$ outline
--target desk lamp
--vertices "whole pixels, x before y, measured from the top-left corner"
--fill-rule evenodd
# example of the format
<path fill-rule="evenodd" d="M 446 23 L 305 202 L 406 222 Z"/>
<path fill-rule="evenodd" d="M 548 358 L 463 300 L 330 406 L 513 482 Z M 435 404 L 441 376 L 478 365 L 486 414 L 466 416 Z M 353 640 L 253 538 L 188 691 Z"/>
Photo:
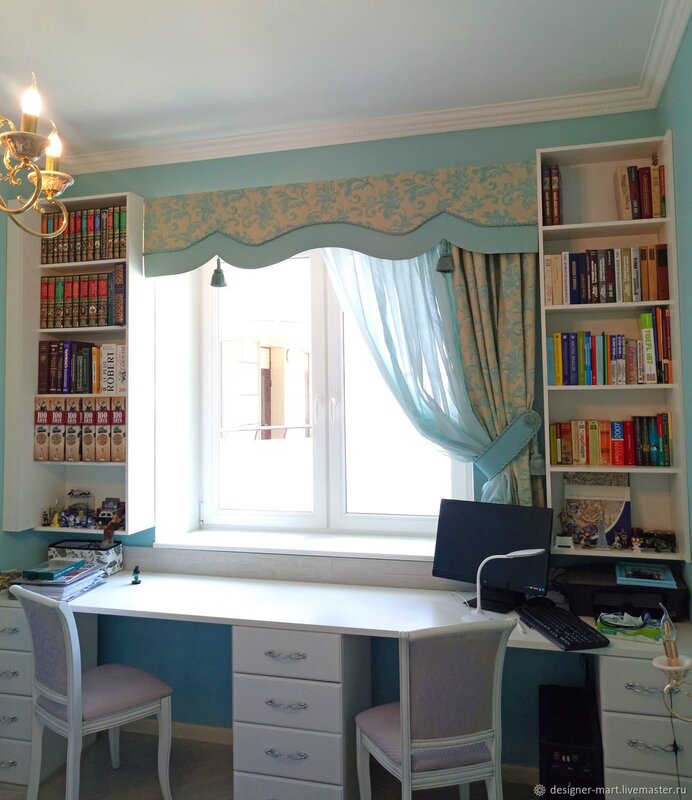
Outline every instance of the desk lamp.
<path fill-rule="evenodd" d="M 469 616 L 489 618 L 487 614 L 481 610 L 481 575 L 483 567 L 491 560 L 500 559 L 510 559 L 524 557 L 529 557 L 541 554 L 545 552 L 544 548 L 534 548 L 532 549 L 517 550 L 504 554 L 497 554 L 489 556 L 480 563 L 477 572 L 476 587 L 477 585 L 476 604 L 476 608 L 469 611 Z"/>

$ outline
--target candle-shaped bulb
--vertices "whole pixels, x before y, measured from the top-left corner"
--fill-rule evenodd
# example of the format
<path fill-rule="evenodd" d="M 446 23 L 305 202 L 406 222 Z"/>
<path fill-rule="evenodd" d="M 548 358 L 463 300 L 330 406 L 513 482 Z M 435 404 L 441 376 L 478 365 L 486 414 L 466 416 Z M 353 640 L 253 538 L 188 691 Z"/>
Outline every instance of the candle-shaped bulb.
<path fill-rule="evenodd" d="M 658 603 L 663 611 L 661 621 L 661 631 L 665 654 L 668 662 L 668 666 L 680 666 L 681 662 L 678 654 L 676 642 L 676 630 L 667 610 L 663 604 Z"/>
<path fill-rule="evenodd" d="M 37 89 L 35 76 L 32 72 L 32 82 L 30 87 L 26 90 L 22 96 L 21 107 L 22 112 L 21 125 L 21 131 L 32 133 L 36 133 L 38 120 L 41 109 L 41 99 Z"/>
<path fill-rule="evenodd" d="M 55 123 L 51 120 L 52 126 L 52 130 L 48 137 L 49 141 L 49 144 L 46 150 L 46 171 L 59 171 L 59 161 L 62 151 L 62 144 L 56 128 Z"/>

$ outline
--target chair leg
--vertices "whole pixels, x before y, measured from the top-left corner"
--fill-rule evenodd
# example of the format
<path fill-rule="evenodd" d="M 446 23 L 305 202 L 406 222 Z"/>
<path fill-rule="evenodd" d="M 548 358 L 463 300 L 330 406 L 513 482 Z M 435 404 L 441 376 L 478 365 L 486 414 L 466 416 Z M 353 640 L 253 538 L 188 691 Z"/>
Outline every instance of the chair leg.
<path fill-rule="evenodd" d="M 111 763 L 113 769 L 119 769 L 120 765 L 120 727 L 115 727 L 108 730 L 109 740 L 109 744 Z"/>
<path fill-rule="evenodd" d="M 503 800 L 502 785 L 501 780 L 494 777 L 485 779 L 487 800 Z"/>
<path fill-rule="evenodd" d="M 370 762 L 370 754 L 363 743 L 361 731 L 358 728 L 357 735 L 356 751 L 358 780 L 359 786 L 360 800 L 371 800 Z"/>
<path fill-rule="evenodd" d="M 462 783 L 458 787 L 459 800 L 470 800 L 470 783 Z"/>
<path fill-rule="evenodd" d="M 44 725 L 34 714 L 32 722 L 32 730 L 31 753 L 29 780 L 27 791 L 27 800 L 37 800 L 40 781 L 42 753 L 42 748 Z"/>
<path fill-rule="evenodd" d="M 81 731 L 79 731 L 68 737 L 67 755 L 66 764 L 66 785 L 65 800 L 79 800 L 80 778 L 80 767 L 82 744 L 82 738 Z"/>
<path fill-rule="evenodd" d="M 158 714 L 158 767 L 159 781 L 163 800 L 172 800 L 169 771 L 172 731 L 171 708 L 171 696 L 162 698 L 160 710 Z"/>

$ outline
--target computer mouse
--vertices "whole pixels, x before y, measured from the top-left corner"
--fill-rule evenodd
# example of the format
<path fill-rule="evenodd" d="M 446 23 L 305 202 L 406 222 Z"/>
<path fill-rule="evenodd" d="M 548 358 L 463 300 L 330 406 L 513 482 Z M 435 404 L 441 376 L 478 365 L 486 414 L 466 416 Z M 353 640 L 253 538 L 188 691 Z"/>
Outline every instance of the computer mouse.
<path fill-rule="evenodd" d="M 535 595 L 527 598 L 524 603 L 525 606 L 553 606 L 556 604 L 549 597 L 541 595 Z"/>

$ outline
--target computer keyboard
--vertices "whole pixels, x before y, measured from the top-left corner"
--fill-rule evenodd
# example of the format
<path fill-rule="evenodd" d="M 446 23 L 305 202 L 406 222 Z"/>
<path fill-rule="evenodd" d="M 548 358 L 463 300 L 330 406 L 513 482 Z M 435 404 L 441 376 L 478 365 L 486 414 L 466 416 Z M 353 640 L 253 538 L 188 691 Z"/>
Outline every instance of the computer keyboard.
<path fill-rule="evenodd" d="M 540 603 L 535 605 L 525 605 L 516 609 L 517 615 L 521 621 L 535 630 L 563 650 L 579 650 L 603 647 L 609 644 L 610 640 L 598 630 L 586 623 L 579 617 L 560 607 L 549 604 Z"/>

